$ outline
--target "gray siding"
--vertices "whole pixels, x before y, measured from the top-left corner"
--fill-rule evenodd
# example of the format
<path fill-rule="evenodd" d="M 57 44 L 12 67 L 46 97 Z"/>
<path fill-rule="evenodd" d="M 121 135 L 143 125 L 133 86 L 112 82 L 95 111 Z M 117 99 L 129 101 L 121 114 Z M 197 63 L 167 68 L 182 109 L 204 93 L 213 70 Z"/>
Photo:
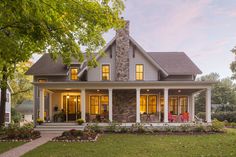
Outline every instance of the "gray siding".
<path fill-rule="evenodd" d="M 130 45 L 129 54 L 130 67 L 129 68 L 129 80 L 131 81 L 135 81 L 135 65 L 138 64 L 143 64 L 144 66 L 144 80 L 150 81 L 151 80 L 158 80 L 158 69 L 146 58 L 143 55 L 136 47 L 135 52 L 135 56 L 133 59 L 133 47 L 134 46 Z M 98 67 L 94 68 L 90 68 L 88 71 L 88 81 L 101 81 L 101 68 L 102 64 L 110 64 L 111 72 L 111 81 L 115 81 L 115 44 L 113 44 L 111 48 L 112 49 L 109 49 L 105 56 L 100 58 L 99 59 L 98 61 L 100 65 Z M 112 51 L 112 58 L 110 58 L 110 52 L 108 51 Z"/>
<path fill-rule="evenodd" d="M 131 81 L 135 81 L 136 80 L 135 76 L 136 64 L 143 64 L 144 66 L 144 80 L 148 81 L 152 80 L 158 80 L 158 69 L 146 58 L 143 55 L 138 49 L 133 47 L 134 46 L 130 46 L 130 54 L 129 52 L 130 63 L 129 72 L 130 70 L 129 78 Z M 133 57 L 133 56 L 133 51 L 134 49 L 135 57 Z"/>
<path fill-rule="evenodd" d="M 110 77 L 111 77 L 111 81 L 114 81 L 115 79 L 115 44 L 113 44 L 110 49 L 106 52 L 106 55 L 98 59 L 99 65 L 98 67 L 94 68 L 90 68 L 88 71 L 88 81 L 101 81 L 101 70 L 102 64 L 110 64 L 110 68 L 111 72 Z M 112 59 L 110 56 L 110 52 L 108 51 L 112 51 Z"/>

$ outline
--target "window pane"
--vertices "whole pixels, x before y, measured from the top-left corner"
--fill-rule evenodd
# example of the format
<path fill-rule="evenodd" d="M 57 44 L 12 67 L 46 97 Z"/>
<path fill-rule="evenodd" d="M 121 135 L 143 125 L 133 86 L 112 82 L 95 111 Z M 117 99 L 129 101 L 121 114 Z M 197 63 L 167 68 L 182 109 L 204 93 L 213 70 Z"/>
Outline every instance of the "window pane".
<path fill-rule="evenodd" d="M 99 97 L 97 96 L 91 96 L 90 99 L 90 113 L 93 114 L 99 114 Z"/>
<path fill-rule="evenodd" d="M 108 113 L 108 109 L 109 103 L 108 104 L 109 100 L 109 99 L 107 95 L 102 96 L 100 98 L 101 110 L 101 114 Z"/>
<path fill-rule="evenodd" d="M 77 80 L 78 78 L 78 69 L 76 68 L 71 68 L 70 72 L 71 74 L 71 80 Z"/>
<path fill-rule="evenodd" d="M 110 65 L 102 65 L 102 80 L 110 80 Z"/>
<path fill-rule="evenodd" d="M 144 69 L 143 71 L 143 65 L 139 64 L 137 64 L 136 67 L 136 80 L 143 80 L 143 73 Z"/>
<path fill-rule="evenodd" d="M 148 98 L 148 113 L 150 114 L 158 112 L 157 111 L 157 96 L 154 95 L 150 95 Z"/>
<path fill-rule="evenodd" d="M 140 112 L 141 114 L 146 113 L 147 113 L 147 96 L 143 95 L 141 96 L 140 97 Z"/>
<path fill-rule="evenodd" d="M 181 114 L 186 113 L 184 112 L 188 112 L 188 98 L 186 97 L 180 97 L 180 108 Z"/>
<path fill-rule="evenodd" d="M 177 115 L 178 113 L 178 103 L 177 99 L 178 101 L 177 97 L 173 97 L 173 96 L 169 98 L 169 112 L 171 112 L 173 114 Z"/>

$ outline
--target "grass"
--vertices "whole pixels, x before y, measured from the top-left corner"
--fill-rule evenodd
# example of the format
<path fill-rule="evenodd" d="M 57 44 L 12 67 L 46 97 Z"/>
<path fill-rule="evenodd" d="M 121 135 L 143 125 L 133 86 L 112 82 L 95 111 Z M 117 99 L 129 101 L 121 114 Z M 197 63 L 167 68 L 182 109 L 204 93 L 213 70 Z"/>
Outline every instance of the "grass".
<path fill-rule="evenodd" d="M 23 142 L 0 142 L 0 154 L 11 149 L 21 145 L 25 143 Z"/>
<path fill-rule="evenodd" d="M 46 144 L 41 146 L 34 150 L 24 155 L 24 157 L 41 157 L 45 156 L 52 157 L 62 156 L 70 157 L 74 156 L 81 157 L 144 157 L 159 157 L 166 156 L 170 157 L 193 156 L 214 156 L 225 157 L 236 156 L 236 130 L 229 130 L 227 134 L 204 135 L 192 136 L 189 135 L 185 136 L 174 136 L 176 135 L 168 136 L 141 135 L 123 134 L 108 134 L 102 135 L 97 142 L 93 143 L 74 143 L 50 142 Z"/>

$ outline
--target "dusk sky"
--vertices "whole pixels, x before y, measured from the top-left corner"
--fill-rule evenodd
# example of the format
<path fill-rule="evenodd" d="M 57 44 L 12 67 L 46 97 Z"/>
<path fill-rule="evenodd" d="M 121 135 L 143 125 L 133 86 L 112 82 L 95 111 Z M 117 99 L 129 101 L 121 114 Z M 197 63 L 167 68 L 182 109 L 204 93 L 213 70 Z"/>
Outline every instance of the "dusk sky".
<path fill-rule="evenodd" d="M 161 52 L 170 51 L 185 52 L 198 66 L 202 71 L 204 75 L 213 72 L 219 73 L 221 77 L 230 77 L 231 73 L 229 66 L 235 57 L 230 50 L 236 45 L 236 0 L 128 0 L 125 2 L 126 8 L 123 15 L 125 19 L 130 21 L 130 35 L 148 52 Z M 109 42 L 115 34 L 114 30 L 104 35 L 107 42 Z"/>
<path fill-rule="evenodd" d="M 126 9 L 124 14 L 124 18 L 130 21 L 130 34 L 147 52 L 166 51 L 176 51 L 185 52 L 199 67 L 203 72 L 203 74 L 207 74 L 211 72 L 217 72 L 223 77 L 231 76 L 231 72 L 229 68 L 230 63 L 234 60 L 234 56 L 230 51 L 236 44 L 236 0 L 126 0 Z M 105 35 L 108 42 L 114 35 L 114 31 L 112 31 Z"/>

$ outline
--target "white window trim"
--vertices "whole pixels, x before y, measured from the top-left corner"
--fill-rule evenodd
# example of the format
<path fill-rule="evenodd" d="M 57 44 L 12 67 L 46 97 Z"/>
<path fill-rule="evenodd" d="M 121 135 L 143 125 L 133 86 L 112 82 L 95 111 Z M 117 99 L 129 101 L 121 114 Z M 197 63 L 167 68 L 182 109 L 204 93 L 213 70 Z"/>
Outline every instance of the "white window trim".
<path fill-rule="evenodd" d="M 143 63 L 136 63 L 134 69 L 134 80 L 137 81 L 144 81 L 145 79 L 145 67 Z M 143 80 L 137 80 L 136 77 L 136 66 L 138 65 L 143 65 Z"/>
<path fill-rule="evenodd" d="M 111 64 L 109 63 L 102 63 L 100 67 L 100 80 L 103 81 L 111 81 L 112 80 L 111 77 Z M 103 80 L 102 77 L 102 69 L 103 65 L 109 65 L 109 78 L 111 79 L 107 80 Z"/>

